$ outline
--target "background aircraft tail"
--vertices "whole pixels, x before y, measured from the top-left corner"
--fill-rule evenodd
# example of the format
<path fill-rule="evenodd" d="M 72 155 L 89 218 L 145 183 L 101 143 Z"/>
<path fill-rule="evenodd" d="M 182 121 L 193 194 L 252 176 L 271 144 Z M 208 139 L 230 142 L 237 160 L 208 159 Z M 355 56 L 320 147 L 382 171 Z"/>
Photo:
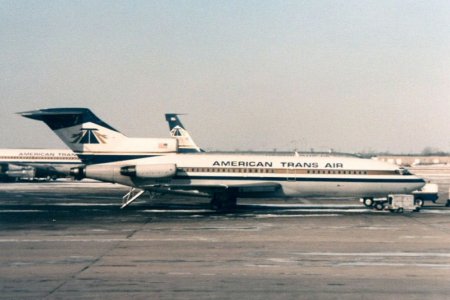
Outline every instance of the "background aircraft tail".
<path fill-rule="evenodd" d="M 42 121 L 48 125 L 68 147 L 74 151 L 80 158 L 86 164 L 110 162 L 124 160 L 139 158 L 168 153 L 172 153 L 177 151 L 177 140 L 172 138 L 170 139 L 148 138 L 131 138 L 127 137 L 100 119 L 87 108 L 52 108 L 50 109 L 43 109 L 18 113 L 21 115 L 28 118 Z"/>
<path fill-rule="evenodd" d="M 169 114 L 165 114 L 166 121 L 168 122 L 171 136 L 178 140 L 178 151 L 182 153 L 206 152 L 199 147 L 198 147 L 191 137 L 188 131 L 185 129 L 178 116 L 183 114 L 167 113 Z"/>

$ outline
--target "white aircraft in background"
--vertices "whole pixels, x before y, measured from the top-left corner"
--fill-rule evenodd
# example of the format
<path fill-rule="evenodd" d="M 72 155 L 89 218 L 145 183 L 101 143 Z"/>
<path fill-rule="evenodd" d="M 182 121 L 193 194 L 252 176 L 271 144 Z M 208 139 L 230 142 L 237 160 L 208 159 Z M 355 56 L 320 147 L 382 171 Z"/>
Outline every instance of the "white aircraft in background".
<path fill-rule="evenodd" d="M 70 174 L 70 169 L 74 167 L 82 164 L 81 160 L 69 149 L 0 149 L 0 164 L 1 170 L 0 174 L 9 178 L 24 178 L 28 179 L 39 178 L 47 178 L 66 177 Z"/>
<path fill-rule="evenodd" d="M 153 155 L 144 158 L 134 157 L 144 146 L 134 139 L 125 137 L 108 125 L 97 118 L 93 118 L 88 109 L 55 108 L 31 111 L 20 113 L 25 117 L 45 122 L 80 158 L 87 165 L 72 169 L 72 175 L 82 178 L 89 178 L 126 185 L 131 187 L 122 207 L 126 206 L 139 197 L 145 190 L 157 192 L 184 192 L 211 197 L 211 207 L 218 210 L 234 208 L 238 197 L 266 197 L 275 198 L 298 197 L 354 197 L 372 199 L 376 197 L 385 197 L 389 194 L 409 193 L 420 188 L 425 184 L 424 180 L 397 166 L 375 160 L 352 157 L 297 155 L 213 154 L 204 153 L 186 154 L 178 154 L 176 144 L 163 139 L 156 139 L 152 145 L 145 144 L 146 151 L 153 150 Z"/>

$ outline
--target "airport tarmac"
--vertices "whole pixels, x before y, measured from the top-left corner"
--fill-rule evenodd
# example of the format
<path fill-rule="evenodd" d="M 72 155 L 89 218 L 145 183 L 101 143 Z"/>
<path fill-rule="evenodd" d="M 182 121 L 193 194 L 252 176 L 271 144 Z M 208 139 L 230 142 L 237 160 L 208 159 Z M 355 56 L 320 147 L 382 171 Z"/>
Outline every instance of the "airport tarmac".
<path fill-rule="evenodd" d="M 123 186 L 91 182 L 13 183 L 0 185 L 0 299 L 233 299 L 450 299 L 450 208 L 444 207 L 450 180 L 450 176 L 431 175 L 432 180 L 439 180 L 441 197 L 437 204 L 429 204 L 417 213 L 393 214 L 389 212 L 367 209 L 356 200 L 310 200 L 302 199 L 286 201 L 274 200 L 240 201 L 238 211 L 228 214 L 219 214 L 209 210 L 206 199 L 164 197 L 151 200 L 143 199 L 120 211 L 121 196 L 128 190 Z"/>

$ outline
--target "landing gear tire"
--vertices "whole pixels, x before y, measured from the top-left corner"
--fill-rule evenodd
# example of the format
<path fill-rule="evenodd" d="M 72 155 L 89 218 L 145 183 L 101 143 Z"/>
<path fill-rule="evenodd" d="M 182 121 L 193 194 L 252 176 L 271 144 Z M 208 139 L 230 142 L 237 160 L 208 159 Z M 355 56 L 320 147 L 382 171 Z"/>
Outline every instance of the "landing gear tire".
<path fill-rule="evenodd" d="M 367 207 L 372 207 L 374 203 L 374 200 L 371 198 L 364 198 L 363 200 L 363 204 Z"/>
<path fill-rule="evenodd" d="M 228 191 L 214 193 L 212 198 L 210 204 L 211 209 L 220 212 L 227 212 L 235 210 L 237 205 L 237 191 L 235 190 L 226 190 Z"/>
<path fill-rule="evenodd" d="M 219 212 L 230 212 L 235 210 L 236 208 L 236 203 L 227 203 L 215 201 L 211 201 L 210 206 L 211 209 L 216 211 Z"/>
<path fill-rule="evenodd" d="M 217 201 L 212 200 L 210 203 L 210 206 L 211 210 L 220 211 L 222 207 L 221 203 Z"/>
<path fill-rule="evenodd" d="M 380 211 L 384 209 L 384 204 L 380 202 L 379 202 L 374 205 L 375 209 Z"/>

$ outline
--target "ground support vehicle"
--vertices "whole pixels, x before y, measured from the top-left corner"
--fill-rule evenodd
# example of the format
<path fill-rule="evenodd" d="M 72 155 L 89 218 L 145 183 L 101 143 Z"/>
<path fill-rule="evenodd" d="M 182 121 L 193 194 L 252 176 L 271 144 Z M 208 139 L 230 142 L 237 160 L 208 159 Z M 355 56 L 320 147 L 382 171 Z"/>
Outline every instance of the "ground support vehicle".
<path fill-rule="evenodd" d="M 435 204 L 439 196 L 438 195 L 438 185 L 436 184 L 428 183 L 419 190 L 412 192 L 414 196 L 415 201 L 418 205 L 423 206 L 426 200 L 427 201 L 431 201 Z"/>
<path fill-rule="evenodd" d="M 448 198 L 445 206 L 448 207 L 450 207 L 450 187 L 449 189 Z"/>
<path fill-rule="evenodd" d="M 418 211 L 420 210 L 420 206 L 415 200 L 414 195 L 406 194 L 391 194 L 393 195 L 388 195 L 386 208 L 392 212 L 402 213 L 405 212 L 413 212 Z"/>
<path fill-rule="evenodd" d="M 421 203 L 416 201 L 414 195 L 408 194 L 391 194 L 384 198 L 364 198 L 359 200 L 368 208 L 373 208 L 380 211 L 387 209 L 392 212 L 415 211 L 420 211 Z M 450 198 L 448 203 L 450 207 Z"/>

